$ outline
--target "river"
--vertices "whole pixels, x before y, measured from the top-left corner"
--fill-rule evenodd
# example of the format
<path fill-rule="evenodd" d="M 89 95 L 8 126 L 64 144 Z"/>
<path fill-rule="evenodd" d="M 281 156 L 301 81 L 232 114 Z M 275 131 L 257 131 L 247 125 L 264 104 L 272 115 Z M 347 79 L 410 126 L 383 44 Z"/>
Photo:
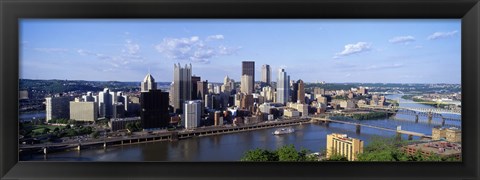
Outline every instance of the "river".
<path fill-rule="evenodd" d="M 257 148 L 263 148 L 272 150 L 287 144 L 293 144 L 298 149 L 305 148 L 313 152 L 318 152 L 326 149 L 326 135 L 332 133 L 344 133 L 351 137 L 358 138 L 364 141 L 366 146 L 372 137 L 378 136 L 385 137 L 393 137 L 396 133 L 366 127 L 362 127 L 360 134 L 356 134 L 354 126 L 346 124 L 331 123 L 328 127 L 317 123 L 308 123 L 306 124 L 291 126 L 296 130 L 295 133 L 280 135 L 271 135 L 277 128 L 258 130 L 246 132 L 192 138 L 173 142 L 155 142 L 143 144 L 130 145 L 93 149 L 87 149 L 79 151 L 74 150 L 70 151 L 53 153 L 46 155 L 39 154 L 20 156 L 21 161 L 100 161 L 238 161 L 246 151 Z M 361 121 L 360 123 L 369 124 L 382 127 L 395 128 L 400 125 L 403 130 L 413 131 L 426 134 L 431 134 L 431 129 L 436 125 L 431 125 L 424 123 L 414 123 L 414 116 L 397 114 L 402 118 L 408 119 L 411 121 L 402 121 L 390 119 L 385 119 Z M 432 107 L 416 103 L 412 103 L 413 101 L 401 99 L 399 103 L 401 107 Z M 387 99 L 397 99 L 402 95 L 388 95 Z M 407 135 L 402 137 L 406 139 Z M 460 117 L 457 115 L 448 115 L 455 116 Z"/>

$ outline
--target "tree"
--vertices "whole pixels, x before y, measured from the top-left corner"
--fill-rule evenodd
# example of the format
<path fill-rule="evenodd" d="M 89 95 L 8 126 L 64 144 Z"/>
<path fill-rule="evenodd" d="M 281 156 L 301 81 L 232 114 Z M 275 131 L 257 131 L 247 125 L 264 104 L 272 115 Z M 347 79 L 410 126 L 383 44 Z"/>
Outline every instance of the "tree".
<path fill-rule="evenodd" d="M 279 156 L 279 161 L 300 161 L 301 159 L 300 155 L 299 154 L 295 148 L 294 145 L 285 145 L 287 146 L 283 146 L 277 150 L 278 158 Z"/>
<path fill-rule="evenodd" d="M 277 154 L 273 152 L 268 151 L 263 149 L 257 148 L 258 149 L 247 151 L 245 154 L 242 158 L 241 161 L 278 161 L 279 158 Z"/>
<path fill-rule="evenodd" d="M 46 134 L 50 132 L 50 129 L 49 128 L 45 128 L 42 130 L 42 134 Z"/>
<path fill-rule="evenodd" d="M 96 139 L 99 137 L 100 133 L 99 131 L 96 131 L 92 133 L 91 136 Z"/>
<path fill-rule="evenodd" d="M 333 153 L 335 154 L 329 155 L 331 156 L 324 161 L 348 161 L 347 157 L 340 155 L 341 154 Z"/>

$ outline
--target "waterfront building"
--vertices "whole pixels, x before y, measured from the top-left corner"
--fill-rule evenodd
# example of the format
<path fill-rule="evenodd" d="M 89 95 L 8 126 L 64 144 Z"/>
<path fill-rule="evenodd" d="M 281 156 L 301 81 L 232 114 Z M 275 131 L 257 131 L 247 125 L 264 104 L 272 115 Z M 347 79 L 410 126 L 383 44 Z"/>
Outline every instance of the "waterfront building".
<path fill-rule="evenodd" d="M 269 85 L 270 85 L 271 81 L 271 74 L 270 65 L 266 64 L 265 64 L 263 65 L 262 66 L 262 77 L 261 81 L 266 84 Z"/>
<path fill-rule="evenodd" d="M 184 114 L 184 120 L 182 120 L 182 125 L 183 123 L 186 129 L 190 129 L 194 128 L 199 127 L 201 122 L 202 106 L 202 102 L 199 100 L 195 100 L 191 101 L 186 101 L 184 105 L 185 106 L 184 109 L 185 109 Z"/>
<path fill-rule="evenodd" d="M 287 100 L 288 102 L 289 88 L 289 78 L 287 75 L 286 71 L 283 69 L 279 69 L 277 79 L 277 92 L 276 96 L 277 101 L 275 102 L 279 103 L 286 104 Z"/>
<path fill-rule="evenodd" d="M 408 145 L 403 147 L 403 150 L 409 155 L 414 155 L 419 151 L 422 155 L 426 156 L 437 155 L 443 158 L 453 158 L 457 160 L 461 160 L 462 156 L 462 148 L 461 144 L 457 143 L 442 140 L 438 141 L 434 141 L 422 143 L 418 143 L 410 144 Z"/>
<path fill-rule="evenodd" d="M 148 92 L 149 90 L 153 90 L 157 89 L 157 85 L 154 78 L 153 77 L 149 72 L 141 83 L 141 92 Z"/>
<path fill-rule="evenodd" d="M 436 128 L 432 128 L 432 140 L 445 140 L 449 142 L 454 142 L 456 143 L 461 142 L 461 130 L 457 128 L 453 127 L 448 128 L 440 127 L 434 127 Z"/>
<path fill-rule="evenodd" d="M 215 111 L 214 116 L 214 126 L 222 126 L 223 124 L 223 113 L 220 111 Z"/>
<path fill-rule="evenodd" d="M 91 102 L 85 101 L 79 101 L 79 99 L 74 100 L 76 101 L 71 101 L 69 102 L 70 110 L 70 117 L 68 118 L 78 121 L 88 121 L 93 122 L 97 120 L 98 111 L 98 107 L 95 102 L 89 101 Z"/>
<path fill-rule="evenodd" d="M 297 84 L 298 88 L 297 93 L 297 101 L 292 101 L 295 102 L 296 102 L 304 104 L 305 102 L 305 92 L 304 83 L 301 79 L 299 80 L 298 80 L 296 84 Z"/>
<path fill-rule="evenodd" d="M 140 114 L 142 123 L 144 129 L 158 128 L 167 127 L 170 121 L 170 116 L 168 110 L 168 101 L 169 93 L 158 90 L 150 90 L 147 92 L 142 92 L 140 98 L 141 110 Z"/>
<path fill-rule="evenodd" d="M 140 109 L 141 107 L 140 102 L 140 98 L 136 96 L 127 96 L 128 101 L 128 107 L 127 112 L 129 115 L 140 116 Z"/>
<path fill-rule="evenodd" d="M 202 81 L 201 80 L 201 77 L 197 76 L 192 76 L 191 79 L 192 84 L 191 87 L 192 85 L 191 99 L 194 100 L 202 99 L 202 97 L 197 95 L 198 89 L 198 82 Z"/>
<path fill-rule="evenodd" d="M 334 154 L 340 155 L 346 157 L 349 161 L 353 161 L 357 160 L 357 158 L 358 154 L 363 152 L 363 149 L 364 143 L 362 140 L 354 138 L 348 137 L 347 134 L 341 134 L 333 133 L 327 135 L 327 151 L 326 157 L 328 158 Z"/>
<path fill-rule="evenodd" d="M 300 116 L 300 112 L 292 108 L 288 108 L 284 110 L 284 116 L 287 117 L 298 117 Z"/>
<path fill-rule="evenodd" d="M 242 72 L 241 76 L 243 77 L 243 75 L 247 75 L 251 77 L 250 81 L 251 82 L 247 84 L 249 84 L 250 92 L 254 92 L 255 76 L 255 62 L 253 61 L 242 61 Z"/>
<path fill-rule="evenodd" d="M 70 97 L 69 97 L 61 94 L 50 97 L 46 97 L 46 121 L 47 121 L 54 119 L 68 119 L 70 116 L 70 112 L 69 105 Z"/>
<path fill-rule="evenodd" d="M 100 117 L 110 118 L 112 115 L 113 109 L 112 111 L 112 106 L 114 103 L 114 96 L 111 94 L 116 94 L 112 92 L 107 88 L 103 88 L 105 89 L 101 92 L 99 92 L 99 98 L 98 102 L 99 108 L 99 113 Z"/>
<path fill-rule="evenodd" d="M 174 112 L 178 114 L 182 114 L 183 110 L 183 105 L 185 101 L 191 100 L 192 86 L 192 75 L 191 77 L 192 72 L 192 68 L 191 64 L 187 65 L 183 68 L 178 63 L 178 67 L 175 63 L 174 66 L 174 82 L 173 95 L 174 93 L 173 102 Z"/>
<path fill-rule="evenodd" d="M 108 122 L 109 126 L 113 132 L 114 131 L 122 130 L 126 129 L 127 122 L 128 123 L 134 124 L 138 123 L 141 123 L 141 118 L 139 117 L 131 117 L 129 118 L 113 118 Z"/>
<path fill-rule="evenodd" d="M 247 74 L 243 75 L 242 74 L 241 81 L 241 89 L 240 91 L 245 94 L 251 94 L 253 91 L 253 84 L 252 79 L 253 77 L 249 75 L 245 75 Z"/>

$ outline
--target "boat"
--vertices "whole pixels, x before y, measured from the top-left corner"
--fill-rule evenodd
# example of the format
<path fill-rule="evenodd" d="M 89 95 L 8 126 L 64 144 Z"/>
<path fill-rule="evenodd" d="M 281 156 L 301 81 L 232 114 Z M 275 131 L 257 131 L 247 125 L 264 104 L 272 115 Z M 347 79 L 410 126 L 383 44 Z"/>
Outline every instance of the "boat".
<path fill-rule="evenodd" d="M 292 128 L 281 128 L 283 129 L 276 130 L 272 133 L 275 135 L 278 135 L 292 133 L 296 131 Z"/>

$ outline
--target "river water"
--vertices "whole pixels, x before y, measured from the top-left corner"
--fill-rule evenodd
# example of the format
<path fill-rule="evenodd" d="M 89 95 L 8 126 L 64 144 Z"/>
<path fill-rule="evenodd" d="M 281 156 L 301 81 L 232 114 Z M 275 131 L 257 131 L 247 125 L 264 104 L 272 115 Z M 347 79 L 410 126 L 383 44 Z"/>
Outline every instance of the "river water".
<path fill-rule="evenodd" d="M 323 151 L 326 147 L 326 135 L 332 133 L 344 133 L 351 137 L 358 138 L 364 141 L 366 146 L 372 137 L 378 136 L 387 137 L 395 137 L 394 132 L 362 127 L 360 135 L 355 132 L 355 126 L 344 124 L 332 123 L 327 127 L 323 125 L 315 123 L 309 123 L 300 125 L 292 126 L 295 130 L 295 133 L 280 135 L 271 135 L 276 128 L 229 134 L 202 137 L 198 137 L 172 142 L 153 142 L 151 143 L 102 148 L 96 149 L 87 149 L 79 151 L 71 151 L 52 153 L 46 156 L 42 154 L 20 156 L 21 161 L 96 161 L 238 161 L 246 151 L 257 148 L 263 148 L 272 150 L 287 144 L 293 144 L 298 149 L 305 148 L 313 152 Z M 361 121 L 361 123 L 384 127 L 392 128 L 393 129 L 400 125 L 403 130 L 413 131 L 426 134 L 431 134 L 431 130 L 435 125 L 424 123 L 414 123 L 415 116 L 398 114 L 397 118 L 408 119 L 405 121 L 385 119 Z M 431 108 L 430 106 L 419 104 L 409 100 L 400 99 L 400 107 L 408 107 Z M 387 99 L 399 99 L 400 95 L 388 95 Z M 460 115 L 445 115 L 452 117 L 460 118 Z M 434 117 L 434 121 L 439 120 Z M 402 137 L 406 139 L 407 135 Z"/>

